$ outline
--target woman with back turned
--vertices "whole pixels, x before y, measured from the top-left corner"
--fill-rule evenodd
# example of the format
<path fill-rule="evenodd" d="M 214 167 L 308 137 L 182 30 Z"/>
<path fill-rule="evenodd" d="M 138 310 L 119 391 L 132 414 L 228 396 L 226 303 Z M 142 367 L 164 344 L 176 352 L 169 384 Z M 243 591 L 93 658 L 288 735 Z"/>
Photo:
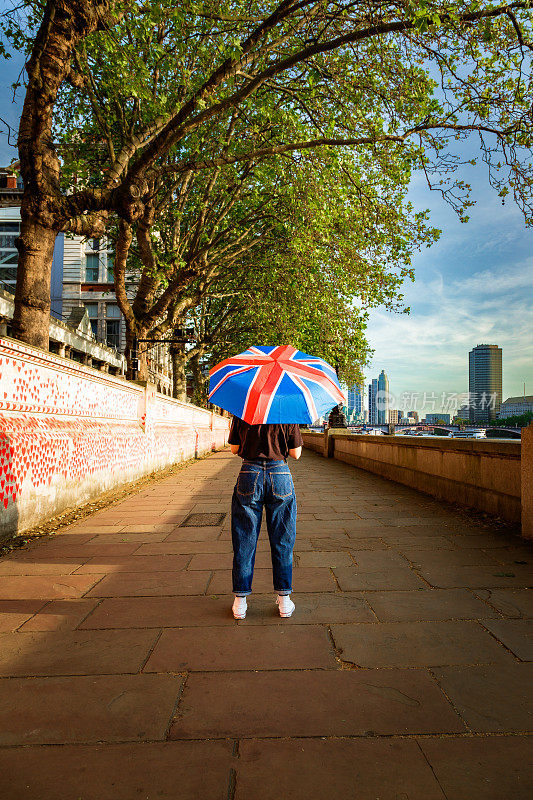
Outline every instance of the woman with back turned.
<path fill-rule="evenodd" d="M 293 480 L 286 460 L 288 456 L 299 460 L 304 442 L 297 424 L 249 424 L 234 416 L 228 440 L 232 453 L 240 456 L 243 461 L 232 498 L 232 540 L 234 554 L 232 576 L 235 598 L 232 609 L 235 619 L 245 619 L 247 607 L 247 596 L 251 594 L 255 559 L 263 509 L 264 507 L 271 550 L 274 589 L 277 593 L 276 601 L 281 617 L 290 617 L 296 607 L 291 599 L 293 551 L 295 541 L 297 508 Z"/>

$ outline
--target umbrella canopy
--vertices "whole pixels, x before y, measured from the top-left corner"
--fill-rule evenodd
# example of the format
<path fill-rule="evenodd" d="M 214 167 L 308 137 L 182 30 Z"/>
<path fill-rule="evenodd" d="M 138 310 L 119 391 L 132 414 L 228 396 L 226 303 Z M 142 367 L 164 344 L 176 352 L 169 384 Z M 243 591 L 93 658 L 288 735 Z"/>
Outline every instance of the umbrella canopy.
<path fill-rule="evenodd" d="M 260 346 L 252 347 L 240 354 L 224 360 L 210 370 L 210 389 L 209 400 L 251 424 L 292 423 L 311 423 L 345 399 L 333 367 L 323 360 L 297 350 L 290 346 Z"/>

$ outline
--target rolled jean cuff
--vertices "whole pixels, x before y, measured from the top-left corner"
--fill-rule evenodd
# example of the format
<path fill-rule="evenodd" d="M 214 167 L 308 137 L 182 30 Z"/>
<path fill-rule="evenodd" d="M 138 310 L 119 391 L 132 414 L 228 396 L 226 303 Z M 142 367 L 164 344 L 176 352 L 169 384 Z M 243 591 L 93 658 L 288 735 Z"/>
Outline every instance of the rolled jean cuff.
<path fill-rule="evenodd" d="M 245 591 L 239 592 L 241 591 L 235 591 L 233 592 L 236 597 L 245 597 L 251 594 L 252 593 L 250 589 L 249 591 Z"/>
<path fill-rule="evenodd" d="M 292 590 L 275 590 L 278 595 L 281 596 L 288 596 L 291 594 Z"/>

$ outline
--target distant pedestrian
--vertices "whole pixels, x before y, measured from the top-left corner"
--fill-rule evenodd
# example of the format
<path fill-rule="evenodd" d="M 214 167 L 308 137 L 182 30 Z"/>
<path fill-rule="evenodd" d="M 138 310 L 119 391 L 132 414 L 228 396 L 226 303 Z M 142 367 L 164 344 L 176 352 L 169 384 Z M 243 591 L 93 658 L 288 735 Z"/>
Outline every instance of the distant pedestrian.
<path fill-rule="evenodd" d="M 245 619 L 247 607 L 246 597 L 251 593 L 255 559 L 263 509 L 264 507 L 271 552 L 274 590 L 278 593 L 276 601 L 281 617 L 290 617 L 296 607 L 290 597 L 292 586 L 293 549 L 295 541 L 297 508 L 293 480 L 286 460 L 288 456 L 299 460 L 302 450 L 303 440 L 297 424 L 249 424 L 234 415 L 228 440 L 232 453 L 240 456 L 243 461 L 232 498 L 232 540 L 234 554 L 232 576 L 235 598 L 232 609 L 235 619 Z"/>

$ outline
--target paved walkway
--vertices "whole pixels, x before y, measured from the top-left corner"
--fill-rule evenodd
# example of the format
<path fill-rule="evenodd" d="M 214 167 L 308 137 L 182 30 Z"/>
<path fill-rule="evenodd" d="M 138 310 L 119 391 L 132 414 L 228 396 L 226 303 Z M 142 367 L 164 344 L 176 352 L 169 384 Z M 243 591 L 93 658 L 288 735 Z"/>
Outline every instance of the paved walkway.
<path fill-rule="evenodd" d="M 294 576 L 296 611 L 291 620 L 280 620 L 275 609 L 266 536 L 262 536 L 247 620 L 237 623 L 231 618 L 229 499 L 240 461 L 225 451 L 196 463 L 83 520 L 0 561 L 0 796 L 6 800 L 431 800 L 529 800 L 533 794 L 531 712 L 532 659 L 531 622 L 532 549 L 509 533 L 472 519 L 412 490 L 307 452 L 294 469 L 300 511 Z M 183 525 L 189 514 L 215 515 L 193 526 Z M 226 514 L 218 525 L 204 524 Z"/>

